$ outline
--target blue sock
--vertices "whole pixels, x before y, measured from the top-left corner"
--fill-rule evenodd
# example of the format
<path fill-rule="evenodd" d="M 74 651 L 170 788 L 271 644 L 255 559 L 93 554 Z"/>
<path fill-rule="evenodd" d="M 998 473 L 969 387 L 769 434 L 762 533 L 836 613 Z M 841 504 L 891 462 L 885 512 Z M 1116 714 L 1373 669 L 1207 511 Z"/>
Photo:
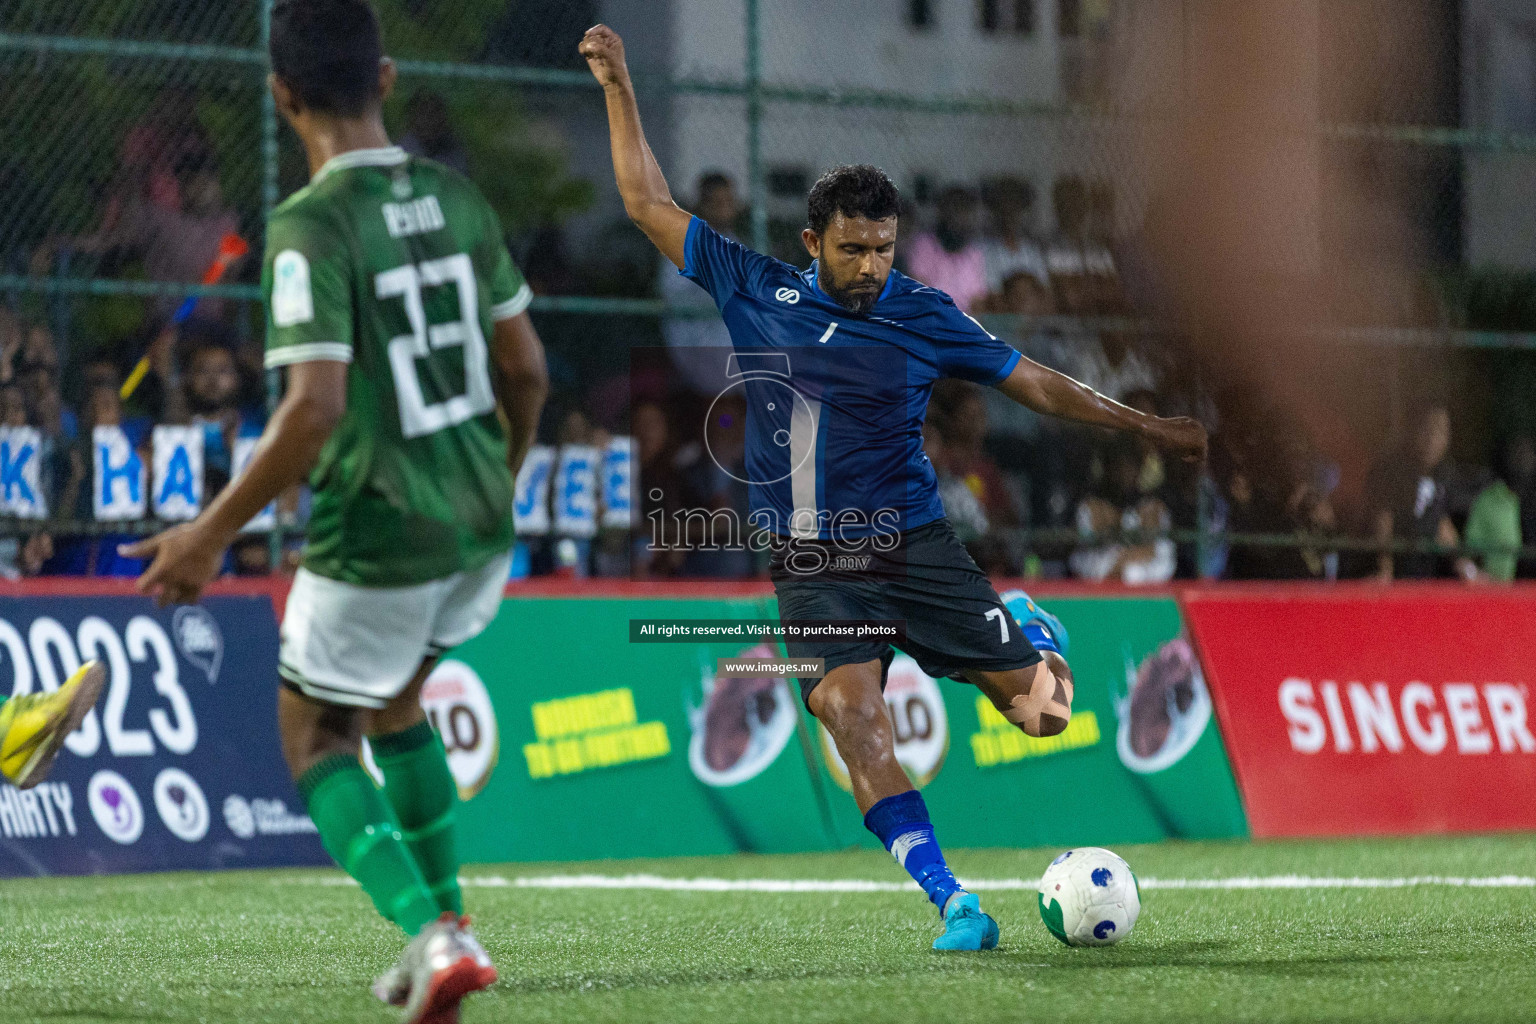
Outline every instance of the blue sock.
<path fill-rule="evenodd" d="M 1030 621 L 1024 625 L 1022 631 L 1033 647 L 1038 651 L 1050 651 L 1058 654 L 1062 653 L 1054 637 L 1042 622 L 1037 619 Z"/>
<path fill-rule="evenodd" d="M 915 789 L 881 800 L 871 807 L 864 819 L 866 826 L 924 890 L 942 914 L 949 897 L 964 891 L 947 865 L 935 837 L 923 799 Z"/>

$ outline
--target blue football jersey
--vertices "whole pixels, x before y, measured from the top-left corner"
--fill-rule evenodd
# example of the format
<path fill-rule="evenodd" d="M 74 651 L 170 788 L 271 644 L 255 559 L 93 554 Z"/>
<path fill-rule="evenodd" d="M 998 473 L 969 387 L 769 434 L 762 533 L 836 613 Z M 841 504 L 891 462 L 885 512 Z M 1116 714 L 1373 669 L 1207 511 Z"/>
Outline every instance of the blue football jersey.
<path fill-rule="evenodd" d="M 733 391 L 746 401 L 744 472 L 750 496 L 750 522 L 782 536 L 839 541 L 913 529 L 944 516 L 935 473 L 922 447 L 922 429 L 933 384 L 947 376 L 993 386 L 1010 375 L 1021 355 L 958 309 L 948 295 L 894 271 L 869 314 L 855 314 L 820 289 L 816 264 L 804 271 L 746 248 L 695 218 L 687 231 L 683 274 L 707 290 L 722 314 L 732 340 L 732 353 L 720 353 Z"/>

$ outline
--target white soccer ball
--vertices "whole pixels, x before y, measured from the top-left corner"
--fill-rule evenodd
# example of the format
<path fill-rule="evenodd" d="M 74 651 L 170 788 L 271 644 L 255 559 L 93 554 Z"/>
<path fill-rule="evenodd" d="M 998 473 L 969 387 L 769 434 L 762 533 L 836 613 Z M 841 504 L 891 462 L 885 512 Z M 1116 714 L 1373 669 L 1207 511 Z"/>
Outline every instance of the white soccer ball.
<path fill-rule="evenodd" d="M 1041 880 L 1039 892 L 1039 912 L 1048 930 L 1058 939 L 1070 946 L 1109 946 L 1122 941 L 1129 936 L 1138 918 L 1141 904 L 1138 882 L 1126 862 L 1111 851 L 1100 848 L 1078 848 L 1063 853 L 1050 864 Z"/>

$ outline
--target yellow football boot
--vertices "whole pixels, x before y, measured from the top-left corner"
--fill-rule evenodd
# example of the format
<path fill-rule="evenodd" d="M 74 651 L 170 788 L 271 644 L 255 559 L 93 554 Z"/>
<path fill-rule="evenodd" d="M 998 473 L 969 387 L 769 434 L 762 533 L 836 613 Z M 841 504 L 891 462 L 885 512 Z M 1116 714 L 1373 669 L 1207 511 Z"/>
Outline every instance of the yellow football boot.
<path fill-rule="evenodd" d="M 0 704 L 0 773 L 19 789 L 30 789 L 45 778 L 65 740 L 81 723 L 99 697 L 109 674 L 102 661 L 90 661 L 83 665 L 55 693 L 42 692 L 13 697 Z"/>

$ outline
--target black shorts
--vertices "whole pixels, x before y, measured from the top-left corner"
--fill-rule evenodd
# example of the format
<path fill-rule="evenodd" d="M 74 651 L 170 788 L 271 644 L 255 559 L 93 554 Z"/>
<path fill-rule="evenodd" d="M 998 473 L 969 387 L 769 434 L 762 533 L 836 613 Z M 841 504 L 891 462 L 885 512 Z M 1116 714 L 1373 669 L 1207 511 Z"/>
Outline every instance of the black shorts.
<path fill-rule="evenodd" d="M 956 677 L 965 669 L 1003 671 L 1028 667 L 1042 660 L 988 580 L 959 541 L 946 517 L 902 533 L 893 549 L 881 552 L 868 543 L 856 549 L 846 542 L 797 541 L 776 545 L 769 565 L 782 621 L 899 621 L 905 634 L 896 645 L 933 678 Z M 881 660 L 882 688 L 894 654 L 891 644 L 877 641 L 830 639 L 786 642 L 790 658 L 823 658 L 826 673 L 843 665 Z M 802 699 L 807 701 L 819 678 L 801 678 Z"/>

